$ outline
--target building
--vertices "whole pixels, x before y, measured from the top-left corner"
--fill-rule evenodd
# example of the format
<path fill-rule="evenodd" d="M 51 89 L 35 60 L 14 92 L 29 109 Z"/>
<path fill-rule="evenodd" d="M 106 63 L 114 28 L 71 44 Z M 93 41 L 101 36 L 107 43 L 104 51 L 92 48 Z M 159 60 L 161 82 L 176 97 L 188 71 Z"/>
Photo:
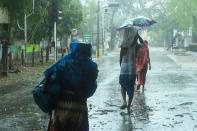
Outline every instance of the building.
<path fill-rule="evenodd" d="M 8 28 L 9 22 L 8 11 L 5 9 L 1 9 L 0 7 L 0 62 L 2 58 L 2 44 L 4 40 L 8 39 Z"/>

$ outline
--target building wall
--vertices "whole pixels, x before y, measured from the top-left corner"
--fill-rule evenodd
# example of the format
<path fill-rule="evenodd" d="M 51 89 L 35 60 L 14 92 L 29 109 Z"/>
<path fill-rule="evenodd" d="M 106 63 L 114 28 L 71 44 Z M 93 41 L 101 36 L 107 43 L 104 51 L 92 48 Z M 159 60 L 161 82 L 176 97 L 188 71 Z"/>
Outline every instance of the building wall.
<path fill-rule="evenodd" d="M 192 44 L 193 44 L 197 45 L 197 33 L 192 33 Z"/>
<path fill-rule="evenodd" d="M 6 9 L 0 9 L 0 24 L 5 23 L 9 23 L 8 13 Z"/>

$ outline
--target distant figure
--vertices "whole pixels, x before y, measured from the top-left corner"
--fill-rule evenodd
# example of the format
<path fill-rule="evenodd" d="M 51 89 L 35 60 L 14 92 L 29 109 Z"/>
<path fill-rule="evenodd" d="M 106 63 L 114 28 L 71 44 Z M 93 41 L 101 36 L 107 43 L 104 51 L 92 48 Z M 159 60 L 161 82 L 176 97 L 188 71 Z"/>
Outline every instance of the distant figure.
<path fill-rule="evenodd" d="M 151 66 L 149 54 L 148 41 L 146 40 L 144 40 L 144 46 L 139 49 L 137 54 L 136 63 L 137 79 L 137 83 L 136 81 L 137 86 L 137 90 L 139 90 L 142 85 L 142 88 L 144 92 L 144 87 L 146 79 L 146 75 L 148 67 L 149 64 L 149 70 L 151 70 Z"/>
<path fill-rule="evenodd" d="M 123 41 L 120 46 L 121 46 L 120 55 L 120 73 L 119 82 L 121 86 L 121 92 L 123 99 L 123 103 L 120 109 L 125 109 L 127 106 L 128 113 L 130 112 L 130 108 L 134 95 L 134 87 L 136 79 L 136 65 L 135 67 L 136 54 L 138 50 L 142 45 L 138 44 L 137 40 L 139 39 L 141 44 L 143 44 L 143 40 L 142 39 L 135 28 L 125 28 L 124 31 Z M 127 105 L 126 98 L 126 92 L 129 98 L 128 101 L 128 103 Z"/>

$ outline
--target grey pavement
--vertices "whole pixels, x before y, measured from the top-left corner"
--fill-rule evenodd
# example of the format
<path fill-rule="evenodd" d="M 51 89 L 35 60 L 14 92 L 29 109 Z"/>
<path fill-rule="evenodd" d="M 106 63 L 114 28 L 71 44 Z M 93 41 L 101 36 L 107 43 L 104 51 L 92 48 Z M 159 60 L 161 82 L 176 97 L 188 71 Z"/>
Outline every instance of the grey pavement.
<path fill-rule="evenodd" d="M 169 51 L 167 52 L 168 56 L 169 57 L 175 62 L 183 68 L 188 68 L 188 67 L 192 69 L 197 69 L 197 52 L 188 51 L 180 50 L 176 50 L 172 51 Z"/>

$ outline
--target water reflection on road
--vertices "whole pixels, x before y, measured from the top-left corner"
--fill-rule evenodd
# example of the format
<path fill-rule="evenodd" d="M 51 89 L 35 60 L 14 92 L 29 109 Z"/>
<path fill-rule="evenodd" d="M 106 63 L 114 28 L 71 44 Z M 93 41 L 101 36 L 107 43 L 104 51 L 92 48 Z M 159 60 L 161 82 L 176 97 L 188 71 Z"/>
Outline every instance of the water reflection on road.
<path fill-rule="evenodd" d="M 191 68 L 184 66 L 184 68 L 175 62 L 167 56 L 167 52 L 159 48 L 152 48 L 151 50 L 152 70 L 148 72 L 147 81 L 144 94 L 140 91 L 135 93 L 135 100 L 132 107 L 133 111 L 129 115 L 126 110 L 120 110 L 119 108 L 120 104 L 121 106 L 122 98 L 120 94 L 120 89 L 118 81 L 119 69 L 119 65 L 112 61 L 118 61 L 117 57 L 119 53 L 108 56 L 108 60 L 102 62 L 101 70 L 100 75 L 103 79 L 100 79 L 98 89 L 96 93 L 89 101 L 95 107 L 89 112 L 95 119 L 90 119 L 90 123 L 91 131 L 106 131 L 110 130 L 115 131 L 130 131 L 134 130 L 147 131 L 177 131 L 175 130 L 184 131 L 193 131 L 197 130 L 197 98 L 196 100 L 197 92 L 197 83 L 195 82 L 197 79 L 196 75 L 197 69 Z M 100 111 L 101 110 L 111 109 L 107 111 L 105 115 L 99 115 L 93 113 L 98 107 Z"/>

